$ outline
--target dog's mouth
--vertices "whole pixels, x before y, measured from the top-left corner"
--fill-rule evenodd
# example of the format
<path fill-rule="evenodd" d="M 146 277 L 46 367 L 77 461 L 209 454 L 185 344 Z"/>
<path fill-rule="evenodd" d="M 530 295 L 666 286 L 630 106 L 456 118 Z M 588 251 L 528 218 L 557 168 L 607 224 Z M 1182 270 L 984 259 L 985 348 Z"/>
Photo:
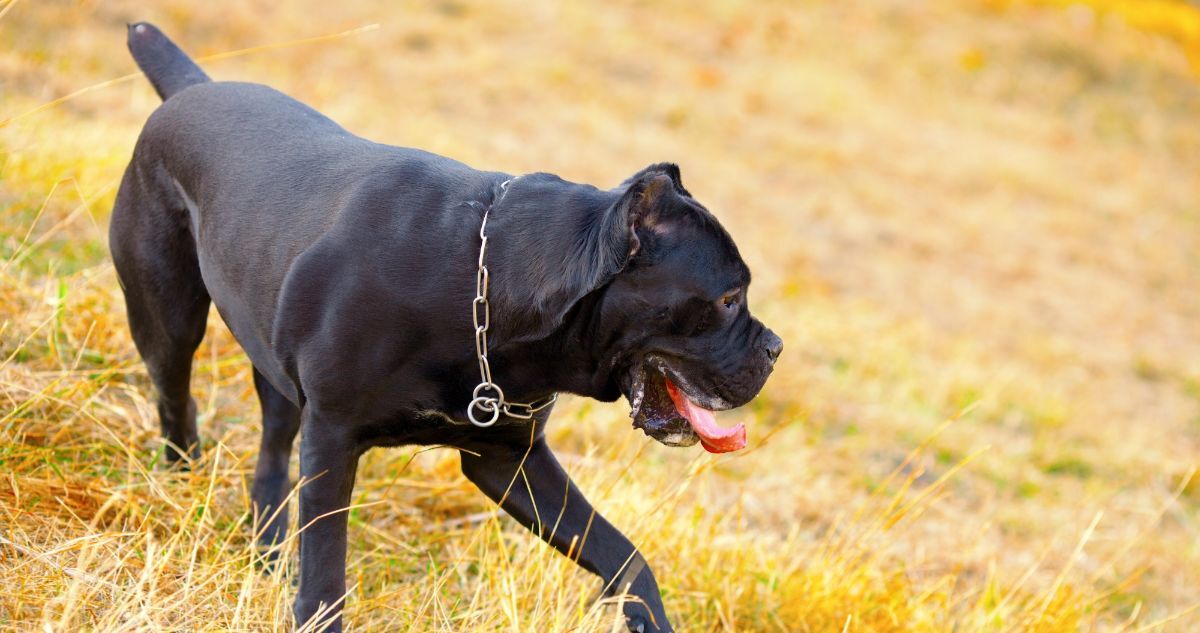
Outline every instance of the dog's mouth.
<path fill-rule="evenodd" d="M 721 453 L 734 451 L 744 448 L 747 442 L 745 426 L 740 423 L 728 429 L 717 424 L 713 411 L 700 406 L 671 380 L 666 367 L 659 363 L 657 367 L 641 363 L 631 372 L 628 396 L 632 408 L 630 414 L 633 419 L 633 426 L 642 429 L 647 435 L 664 444 L 671 446 L 691 446 L 698 442 L 710 453 Z"/>

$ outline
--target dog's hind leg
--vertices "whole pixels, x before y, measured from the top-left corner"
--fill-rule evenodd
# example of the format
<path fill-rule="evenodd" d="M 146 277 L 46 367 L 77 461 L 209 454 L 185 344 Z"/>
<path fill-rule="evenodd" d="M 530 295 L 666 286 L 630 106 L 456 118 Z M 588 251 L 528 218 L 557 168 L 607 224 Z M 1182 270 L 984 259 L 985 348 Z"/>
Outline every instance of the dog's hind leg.
<path fill-rule="evenodd" d="M 177 463 L 186 455 L 193 458 L 199 457 L 199 445 L 195 419 L 196 406 L 189 389 L 193 355 L 204 336 L 210 299 L 202 279 L 185 206 L 177 193 L 155 184 L 152 178 L 145 178 L 136 164 L 131 164 L 125 175 L 114 206 L 109 235 L 112 257 L 125 298 L 129 324 L 134 341 L 157 391 L 157 409 L 164 438 L 167 442 L 166 455 L 170 463 Z"/>
<path fill-rule="evenodd" d="M 277 560 L 278 552 L 271 548 L 283 541 L 286 535 L 288 522 L 287 497 L 290 486 L 288 468 L 294 440 L 300 427 L 301 411 L 274 388 L 256 368 L 254 374 L 254 383 L 261 404 L 263 433 L 252 489 L 252 498 L 254 506 L 255 525 L 259 546 L 265 551 L 268 562 Z"/>

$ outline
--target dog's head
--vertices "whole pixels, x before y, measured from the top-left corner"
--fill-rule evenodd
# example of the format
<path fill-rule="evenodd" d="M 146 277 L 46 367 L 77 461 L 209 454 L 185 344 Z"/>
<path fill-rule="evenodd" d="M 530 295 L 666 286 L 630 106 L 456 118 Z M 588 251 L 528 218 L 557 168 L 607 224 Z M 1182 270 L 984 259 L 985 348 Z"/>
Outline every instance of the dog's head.
<path fill-rule="evenodd" d="M 711 412 L 742 406 L 760 391 L 783 347 L 780 338 L 751 315 L 747 298 L 750 274 L 733 241 L 716 219 L 683 187 L 677 165 L 655 164 L 635 174 L 612 192 L 578 188 L 564 189 L 562 181 L 548 175 L 522 184 L 515 196 L 567 208 L 604 201 L 604 210 L 568 231 L 554 224 L 559 216 L 551 216 L 540 229 L 542 237 L 537 253 L 553 255 L 556 266 L 535 255 L 524 262 L 525 281 L 505 288 L 537 288 L 537 295 L 509 300 L 538 307 L 540 325 L 525 332 L 537 337 L 560 325 L 574 306 L 585 306 L 589 355 L 599 361 L 591 371 L 600 399 L 615 399 L 620 392 L 630 401 L 634 425 L 665 445 L 688 446 L 700 441 L 712 453 L 741 449 L 746 444 L 745 427 L 721 428 Z"/>
<path fill-rule="evenodd" d="M 609 340 L 615 381 L 632 406 L 633 424 L 664 444 L 686 446 L 701 441 L 708 451 L 719 452 L 741 449 L 746 443 L 744 427 L 720 428 L 710 412 L 742 406 L 760 391 L 783 347 L 780 338 L 751 315 L 746 293 L 752 277 L 731 237 L 702 205 L 683 187 L 676 165 L 654 165 L 629 179 L 622 202 L 628 227 L 628 259 L 623 269 L 610 280 L 599 308 L 598 330 Z"/>

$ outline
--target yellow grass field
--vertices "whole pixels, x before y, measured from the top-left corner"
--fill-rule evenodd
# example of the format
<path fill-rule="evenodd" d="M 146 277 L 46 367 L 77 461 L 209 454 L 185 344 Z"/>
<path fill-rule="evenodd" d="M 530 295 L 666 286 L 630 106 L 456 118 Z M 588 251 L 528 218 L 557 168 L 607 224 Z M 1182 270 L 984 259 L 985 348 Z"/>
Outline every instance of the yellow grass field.
<path fill-rule="evenodd" d="M 124 49 L 126 21 L 153 20 L 217 78 L 266 82 L 322 110 L 358 134 L 513 173 L 545 171 L 608 188 L 652 161 L 679 162 L 685 184 L 731 230 L 755 276 L 750 302 L 788 347 L 758 400 L 722 418 L 747 422 L 750 448 L 722 456 L 661 446 L 630 427 L 627 407 L 566 398 L 551 425 L 550 443 L 599 509 L 643 548 L 662 585 L 667 609 L 680 631 L 1200 631 L 1200 114 L 1200 11 L 1187 3 L 855 0 L 847 2 L 691 0 L 580 2 L 485 0 L 200 3 L 181 0 L 0 0 L 0 631 L 289 631 L 294 568 L 260 574 L 246 517 L 260 421 L 248 361 L 214 313 L 193 376 L 204 455 L 189 473 L 164 469 L 152 391 L 128 333 L 121 296 L 107 252 L 106 228 L 115 190 L 142 123 L 159 101 Z M 347 625 L 357 631 L 614 631 L 618 609 L 594 602 L 600 583 L 526 533 L 466 482 L 449 450 L 376 449 L 361 463 L 351 520 Z"/>

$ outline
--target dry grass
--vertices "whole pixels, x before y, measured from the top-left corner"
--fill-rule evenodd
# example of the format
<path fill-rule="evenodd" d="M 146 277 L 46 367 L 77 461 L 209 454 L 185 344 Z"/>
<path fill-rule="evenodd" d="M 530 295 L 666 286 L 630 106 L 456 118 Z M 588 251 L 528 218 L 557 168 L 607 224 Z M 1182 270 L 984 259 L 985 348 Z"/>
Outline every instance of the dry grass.
<path fill-rule="evenodd" d="M 687 184 L 731 229 L 755 272 L 754 308 L 789 344 L 765 394 L 745 411 L 752 447 L 724 458 L 660 447 L 630 429 L 623 408 L 570 399 L 556 415 L 551 441 L 597 506 L 644 548 L 681 631 L 1196 630 L 1200 612 L 1200 282 L 1200 17 L 1177 2 L 973 2 L 731 3 L 714 0 L 645 3 L 373 2 L 201 5 L 180 0 L 52 3 L 0 1 L 0 576 L 0 628 L 16 630 L 276 630 L 290 627 L 291 569 L 260 574 L 245 517 L 259 422 L 246 359 L 214 314 L 192 388 L 200 404 L 204 457 L 189 474 L 164 471 L 148 384 L 127 333 L 119 290 L 105 252 L 104 227 L 121 170 L 156 97 L 142 80 L 119 81 L 64 98 L 135 70 L 123 47 L 125 21 L 152 19 L 199 56 L 378 26 L 346 37 L 254 52 L 205 65 L 218 78 L 264 81 L 302 99 L 366 136 L 513 172 L 549 170 L 575 180 L 612 184 L 657 159 L 678 161 Z M 501 516 L 463 480 L 450 453 L 412 450 L 372 451 L 362 462 L 351 522 L 349 622 L 358 630 L 612 630 L 615 609 L 591 602 L 599 585 Z"/>

